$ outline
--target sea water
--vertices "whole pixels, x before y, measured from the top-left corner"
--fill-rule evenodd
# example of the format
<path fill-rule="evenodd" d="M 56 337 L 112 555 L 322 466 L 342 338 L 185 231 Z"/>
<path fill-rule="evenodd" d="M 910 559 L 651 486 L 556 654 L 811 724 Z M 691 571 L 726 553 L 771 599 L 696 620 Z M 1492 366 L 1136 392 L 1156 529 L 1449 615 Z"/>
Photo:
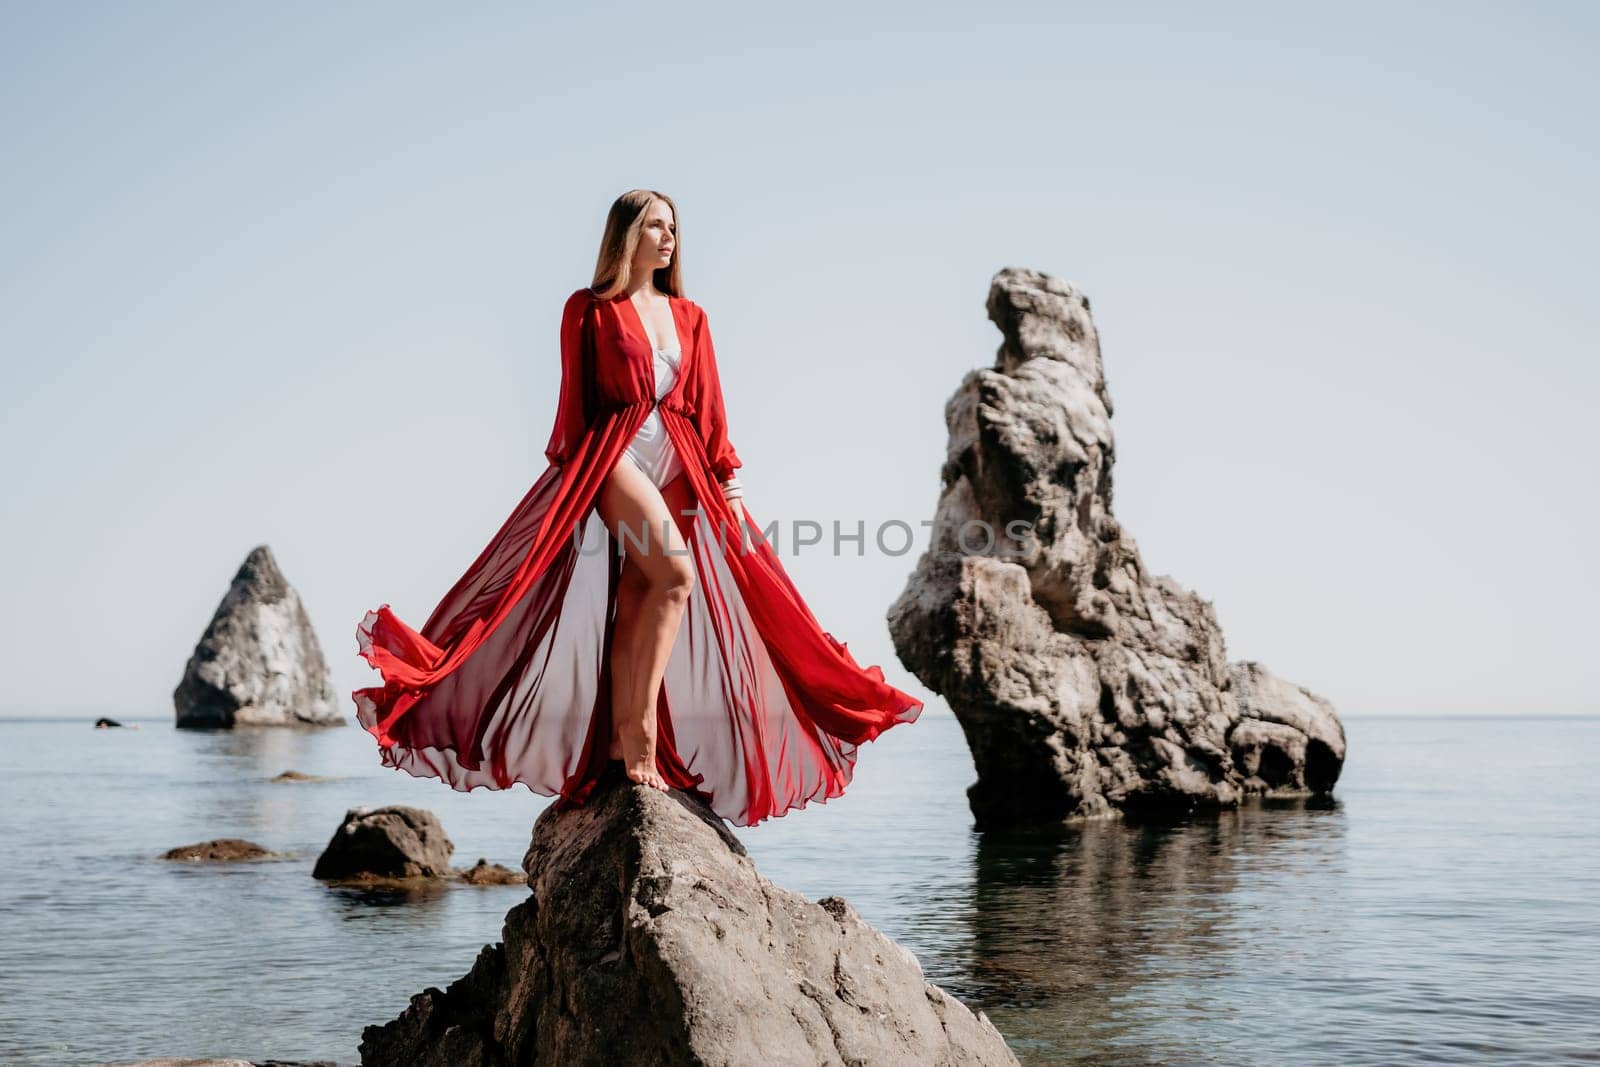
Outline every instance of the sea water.
<path fill-rule="evenodd" d="M 1346 721 L 1351 754 L 1333 804 L 1279 803 L 1153 828 L 1102 822 L 1061 833 L 1002 838 L 975 834 L 964 791 L 975 775 L 957 722 L 932 710 L 864 747 L 846 795 L 737 832 L 766 876 L 811 898 L 837 894 L 921 959 L 927 978 L 989 1015 L 1024 1064 L 1514 1064 L 1600 1062 L 1600 719 L 1365 718 Z M 350 807 L 408 803 L 434 811 L 457 846 L 454 861 L 520 865 L 534 817 L 551 801 L 523 790 L 466 794 L 380 766 L 372 738 L 357 728 L 180 732 L 168 716 L 135 718 L 139 729 L 93 730 L 90 720 L 0 720 L 0 824 L 7 868 L 0 878 L 0 1064 L 79 1064 L 157 1056 L 323 1059 L 354 1065 L 362 1026 L 394 1019 L 415 993 L 462 976 L 527 887 L 454 887 L 427 894 L 383 894 L 330 887 L 310 877 L 314 861 Z M 159 861 L 166 848 L 217 837 L 241 837 L 290 855 L 282 860 L 207 866 Z M 326 780 L 285 784 L 270 779 L 291 768 Z"/>

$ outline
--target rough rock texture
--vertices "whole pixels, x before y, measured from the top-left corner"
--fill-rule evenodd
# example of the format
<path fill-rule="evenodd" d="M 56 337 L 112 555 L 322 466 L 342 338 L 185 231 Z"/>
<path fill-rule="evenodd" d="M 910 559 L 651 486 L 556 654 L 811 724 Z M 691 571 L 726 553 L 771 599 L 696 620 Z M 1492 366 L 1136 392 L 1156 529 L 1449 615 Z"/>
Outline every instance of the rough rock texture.
<path fill-rule="evenodd" d="M 932 540 L 888 618 L 901 662 L 947 700 L 963 725 L 979 775 L 968 796 L 980 828 L 1130 812 L 1232 806 L 1249 794 L 1327 792 L 1336 782 L 1345 754 L 1343 729 L 1329 703 L 1251 663 L 1229 665 L 1211 603 L 1145 568 L 1134 542 L 1112 515 L 1112 410 L 1088 300 L 1071 284 L 1030 270 L 1006 269 L 992 280 L 987 313 L 1004 335 L 993 367 L 970 371 L 945 407 L 949 440 Z"/>
<path fill-rule="evenodd" d="M 1242 718 L 1229 737 L 1230 745 L 1248 791 L 1278 794 L 1321 794 L 1331 792 L 1341 772 L 1346 749 L 1342 725 L 1329 702 L 1306 689 L 1278 678 L 1257 662 L 1239 661 L 1230 665 L 1231 688 Z"/>
<path fill-rule="evenodd" d="M 360 1051 L 365 1066 L 470 1067 L 474 1065 L 681 1064 L 776 1065 L 859 1064 L 1013 1064 L 1016 1059 L 989 1021 L 925 980 L 915 956 L 863 922 L 844 900 L 832 896 L 815 903 L 771 883 L 757 871 L 737 838 L 705 805 L 680 792 L 665 794 L 630 782 L 614 767 L 585 806 L 560 813 L 549 807 L 538 819 L 524 864 L 533 895 L 506 915 L 502 942 L 484 948 L 470 972 L 447 989 L 427 988 L 394 1022 L 365 1029 Z"/>
<path fill-rule="evenodd" d="M 229 727 L 237 725 L 345 725 L 323 654 L 300 599 L 281 574 L 268 546 L 255 547 L 241 566 L 186 667 L 184 677 L 173 694 L 178 727 Z"/>
<path fill-rule="evenodd" d="M 433 814 L 425 810 L 403 806 L 388 806 L 376 809 L 358 808 L 349 810 L 313 869 L 313 877 L 326 880 L 349 880 L 372 876 L 391 879 L 428 879 L 449 877 L 452 873 L 448 862 L 454 846 Z"/>

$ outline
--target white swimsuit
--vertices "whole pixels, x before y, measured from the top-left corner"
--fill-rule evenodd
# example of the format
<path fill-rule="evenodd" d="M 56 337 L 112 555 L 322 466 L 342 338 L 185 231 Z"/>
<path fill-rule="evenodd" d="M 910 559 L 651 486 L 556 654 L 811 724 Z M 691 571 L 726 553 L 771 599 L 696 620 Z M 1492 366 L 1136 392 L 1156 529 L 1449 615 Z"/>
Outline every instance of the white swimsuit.
<path fill-rule="evenodd" d="M 659 416 L 658 407 L 653 407 L 624 453 L 633 460 L 658 488 L 663 488 L 684 469 Z M 658 402 L 672 387 L 676 380 L 681 358 L 681 350 L 674 348 L 654 348 L 655 397 Z"/>

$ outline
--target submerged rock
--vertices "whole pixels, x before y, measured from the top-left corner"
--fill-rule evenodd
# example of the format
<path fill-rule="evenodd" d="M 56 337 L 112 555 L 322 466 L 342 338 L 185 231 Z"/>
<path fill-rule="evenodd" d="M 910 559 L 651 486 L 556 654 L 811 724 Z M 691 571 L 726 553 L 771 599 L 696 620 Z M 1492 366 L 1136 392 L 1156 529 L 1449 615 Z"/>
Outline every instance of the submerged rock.
<path fill-rule="evenodd" d="M 1030 270 L 1006 269 L 991 284 L 987 312 L 1004 336 L 993 366 L 970 371 L 945 407 L 949 438 L 932 541 L 887 617 L 901 662 L 946 699 L 963 725 L 979 776 L 968 797 L 980 828 L 1140 811 L 1173 812 L 1234 805 L 1251 794 L 1302 795 L 1332 790 L 1346 755 L 1343 729 L 1330 703 L 1252 663 L 1228 664 L 1212 605 L 1167 577 L 1148 573 L 1133 540 L 1112 514 L 1112 409 L 1088 299 L 1071 284 Z"/>
<path fill-rule="evenodd" d="M 256 547 L 243 563 L 186 666 L 184 677 L 173 694 L 178 727 L 230 727 L 238 725 L 345 725 L 323 653 L 299 597 L 280 572 L 268 546 Z"/>
<path fill-rule="evenodd" d="M 486 858 L 480 858 L 472 868 L 460 869 L 456 872 L 462 881 L 474 885 L 512 885 L 523 884 L 526 880 L 525 873 L 502 865 L 490 863 Z"/>
<path fill-rule="evenodd" d="M 1016 1059 L 988 1019 L 926 981 L 914 955 L 865 923 L 840 897 L 813 902 L 763 878 L 732 831 L 707 806 L 681 792 L 664 793 L 630 782 L 614 764 L 586 805 L 560 813 L 549 807 L 538 817 L 524 865 L 533 896 L 507 913 L 501 942 L 484 948 L 470 971 L 446 989 L 428 988 L 393 1022 L 364 1029 L 361 1052 L 364 1067 L 524 1064 L 1016 1064 Z"/>
<path fill-rule="evenodd" d="M 244 839 L 224 838 L 182 846 L 169 850 L 161 855 L 160 859 L 196 862 L 227 862 L 277 857 L 281 854 Z"/>

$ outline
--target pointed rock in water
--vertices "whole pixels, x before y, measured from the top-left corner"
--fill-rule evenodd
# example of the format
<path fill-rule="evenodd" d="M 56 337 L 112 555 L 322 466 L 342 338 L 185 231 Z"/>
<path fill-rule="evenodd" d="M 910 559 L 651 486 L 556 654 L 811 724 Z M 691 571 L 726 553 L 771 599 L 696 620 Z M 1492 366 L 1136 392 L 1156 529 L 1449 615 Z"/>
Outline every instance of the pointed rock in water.
<path fill-rule="evenodd" d="M 238 725 L 345 725 L 322 651 L 299 597 L 282 575 L 267 545 L 256 547 L 241 566 L 186 667 L 184 677 L 173 694 L 178 727 L 230 727 Z"/>
<path fill-rule="evenodd" d="M 1112 514 L 1112 407 L 1088 299 L 1072 284 L 1031 270 L 1005 269 L 991 283 L 987 313 L 1004 336 L 993 365 L 969 372 L 945 407 L 949 436 L 931 544 L 887 617 L 901 662 L 946 699 L 964 727 L 979 775 L 968 796 L 979 828 L 1132 812 L 1164 813 L 1233 806 L 1249 795 L 1307 795 L 1331 792 L 1345 757 L 1344 731 L 1330 703 L 1251 664 L 1229 664 L 1212 604 L 1165 576 L 1148 573 L 1134 541 Z"/>
<path fill-rule="evenodd" d="M 584 806 L 561 812 L 550 806 L 538 817 L 524 865 L 532 896 L 507 913 L 501 942 L 482 949 L 471 971 L 445 989 L 426 988 L 394 1022 L 366 1027 L 360 1048 L 363 1067 L 453 1067 L 460 1064 L 1016 1064 L 1017 1060 L 989 1020 L 927 981 L 914 955 L 868 925 L 839 897 L 814 902 L 770 882 L 758 872 L 736 835 L 707 806 L 681 792 L 664 793 L 629 781 L 614 764 Z"/>

